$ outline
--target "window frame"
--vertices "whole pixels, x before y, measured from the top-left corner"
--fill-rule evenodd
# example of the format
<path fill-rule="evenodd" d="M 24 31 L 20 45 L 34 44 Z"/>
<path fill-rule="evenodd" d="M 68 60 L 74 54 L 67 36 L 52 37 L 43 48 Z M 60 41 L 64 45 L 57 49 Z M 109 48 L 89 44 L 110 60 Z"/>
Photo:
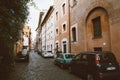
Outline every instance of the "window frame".
<path fill-rule="evenodd" d="M 66 13 L 66 4 L 64 2 L 62 5 L 62 15 L 65 15 Z"/>
<path fill-rule="evenodd" d="M 98 16 L 97 17 L 92 19 L 93 29 L 93 39 L 97 39 L 102 37 L 102 29 L 101 22 L 101 18 L 102 17 Z"/>
<path fill-rule="evenodd" d="M 77 0 L 70 0 L 70 7 L 72 8 L 77 4 Z"/>
<path fill-rule="evenodd" d="M 55 14 L 56 16 L 56 21 L 58 21 L 58 12 L 57 10 Z"/>
<path fill-rule="evenodd" d="M 57 36 L 59 33 L 59 31 L 57 27 L 55 31 L 56 33 Z"/>
<path fill-rule="evenodd" d="M 72 29 L 72 42 L 76 42 L 77 40 L 77 38 L 76 35 L 77 37 L 76 32 L 76 28 L 74 26 Z M 74 31 L 73 32 L 73 30 L 74 30 Z"/>
<path fill-rule="evenodd" d="M 71 26 L 71 41 L 74 45 L 75 44 L 78 42 L 78 24 L 77 23 Z M 73 41 L 72 29 L 75 28 L 76 30 L 76 41 Z"/>
<path fill-rule="evenodd" d="M 67 22 L 65 21 L 62 25 L 62 33 L 68 32 L 67 31 Z M 64 27 L 65 24 L 65 30 L 64 30 L 63 26 Z"/>

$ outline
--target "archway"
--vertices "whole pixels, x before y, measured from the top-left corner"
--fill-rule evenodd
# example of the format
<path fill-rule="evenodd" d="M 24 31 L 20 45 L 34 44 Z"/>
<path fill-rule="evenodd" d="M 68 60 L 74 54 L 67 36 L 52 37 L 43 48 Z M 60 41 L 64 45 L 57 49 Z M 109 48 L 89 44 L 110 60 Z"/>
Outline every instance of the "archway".
<path fill-rule="evenodd" d="M 89 13 L 86 19 L 86 43 L 87 51 L 107 51 L 111 50 L 110 37 L 110 32 L 109 21 L 109 17 L 107 12 L 104 8 L 100 7 L 97 7 L 95 8 L 89 12 Z"/>

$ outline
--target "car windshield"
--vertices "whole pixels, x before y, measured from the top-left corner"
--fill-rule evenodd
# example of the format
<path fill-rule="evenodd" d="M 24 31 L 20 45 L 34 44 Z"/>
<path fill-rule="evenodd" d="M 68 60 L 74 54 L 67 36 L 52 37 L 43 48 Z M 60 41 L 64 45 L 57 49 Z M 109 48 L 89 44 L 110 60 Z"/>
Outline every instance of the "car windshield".
<path fill-rule="evenodd" d="M 73 58 L 74 55 L 70 54 L 66 54 L 65 57 L 68 58 Z"/>
<path fill-rule="evenodd" d="M 114 63 L 116 60 L 114 55 L 110 53 L 106 53 L 108 54 L 105 54 L 101 56 L 100 57 L 100 62 L 110 62 Z"/>

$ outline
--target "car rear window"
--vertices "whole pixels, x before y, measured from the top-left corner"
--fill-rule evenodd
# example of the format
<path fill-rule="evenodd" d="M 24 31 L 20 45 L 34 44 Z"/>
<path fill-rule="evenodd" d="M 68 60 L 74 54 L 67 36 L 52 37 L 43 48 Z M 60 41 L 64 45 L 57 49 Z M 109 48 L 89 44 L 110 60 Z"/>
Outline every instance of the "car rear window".
<path fill-rule="evenodd" d="M 111 53 L 105 53 L 107 54 L 100 55 L 100 62 L 110 62 L 114 63 L 116 60 L 115 56 Z"/>
<path fill-rule="evenodd" d="M 73 58 L 74 55 L 72 55 L 68 54 L 70 55 L 65 55 L 66 58 Z"/>

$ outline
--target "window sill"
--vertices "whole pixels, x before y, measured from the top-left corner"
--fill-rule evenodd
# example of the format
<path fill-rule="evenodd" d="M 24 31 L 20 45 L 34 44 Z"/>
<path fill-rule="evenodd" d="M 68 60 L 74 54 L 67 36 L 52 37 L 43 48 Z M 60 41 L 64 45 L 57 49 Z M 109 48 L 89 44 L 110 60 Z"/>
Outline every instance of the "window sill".
<path fill-rule="evenodd" d="M 101 39 L 103 37 L 101 36 L 99 37 L 94 37 L 91 39 Z"/>
<path fill-rule="evenodd" d="M 71 41 L 72 45 L 73 44 L 77 43 L 77 41 Z"/>

